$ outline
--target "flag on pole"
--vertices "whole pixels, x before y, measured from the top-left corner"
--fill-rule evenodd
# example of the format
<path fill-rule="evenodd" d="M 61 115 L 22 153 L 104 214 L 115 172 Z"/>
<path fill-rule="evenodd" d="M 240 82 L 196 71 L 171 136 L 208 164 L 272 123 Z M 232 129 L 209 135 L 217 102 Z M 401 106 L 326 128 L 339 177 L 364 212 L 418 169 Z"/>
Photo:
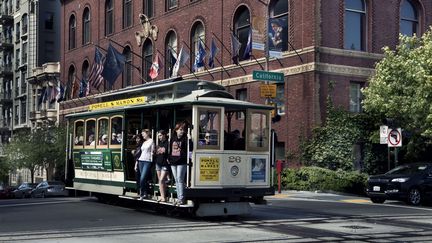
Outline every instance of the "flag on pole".
<path fill-rule="evenodd" d="M 46 87 L 42 87 L 39 98 L 38 99 L 38 106 L 41 106 L 42 102 L 43 102 L 44 96 L 46 92 Z"/>
<path fill-rule="evenodd" d="M 248 39 L 245 50 L 243 56 L 243 60 L 250 59 L 252 50 L 252 30 L 250 27 L 248 35 Z"/>
<path fill-rule="evenodd" d="M 112 86 L 115 82 L 118 76 L 123 72 L 125 63 L 125 59 L 126 59 L 124 55 L 116 50 L 111 44 L 109 44 L 106 58 L 101 76 Z"/>
<path fill-rule="evenodd" d="M 58 89 L 57 87 L 53 87 L 52 86 L 51 91 L 49 99 L 49 103 L 54 103 L 56 100 L 57 95 L 58 97 Z"/>
<path fill-rule="evenodd" d="M 173 70 L 172 77 L 176 77 L 178 76 L 178 72 L 180 68 L 181 67 L 187 62 L 190 56 L 189 55 L 186 50 L 182 47 L 178 55 L 177 60 L 173 68 Z"/>
<path fill-rule="evenodd" d="M 173 76 L 174 66 L 177 61 L 177 59 L 175 55 L 171 49 L 169 52 L 169 54 L 171 63 L 169 64 L 171 65 L 169 71 L 170 71 L 170 75 L 168 76 L 172 77 Z"/>
<path fill-rule="evenodd" d="M 210 68 L 214 68 L 214 59 L 217 54 L 219 51 L 219 49 L 218 49 L 214 40 L 215 39 L 212 39 L 211 48 L 209 58 L 209 66 Z"/>
<path fill-rule="evenodd" d="M 241 44 L 237 37 L 231 31 L 231 41 L 232 53 L 231 51 L 232 56 L 232 60 L 234 64 L 238 65 L 239 63 L 239 53 L 241 46 Z"/>
<path fill-rule="evenodd" d="M 89 86 L 91 85 L 97 89 L 99 89 L 100 85 L 102 84 L 104 80 L 101 74 L 103 70 L 103 67 L 104 57 L 98 47 L 95 47 L 95 53 L 94 62 L 90 73 L 88 78 Z M 90 87 L 88 87 L 88 92 L 90 92 Z"/>
<path fill-rule="evenodd" d="M 78 79 L 74 76 L 74 81 L 73 79 L 72 83 L 73 81 L 72 86 L 71 99 L 77 96 L 77 91 L 78 93 L 80 84 Z"/>
<path fill-rule="evenodd" d="M 204 67 L 204 59 L 206 55 L 206 53 L 205 49 L 202 44 L 202 43 L 201 39 L 198 44 L 198 52 L 196 53 L 195 60 L 193 67 L 193 71 L 195 72 L 199 70 L 197 69 Z"/>
<path fill-rule="evenodd" d="M 79 91 L 79 95 L 78 95 L 81 99 L 81 97 L 85 97 L 87 93 L 87 86 L 88 86 L 87 82 L 83 77 L 80 82 Z"/>
<path fill-rule="evenodd" d="M 163 65 L 158 52 L 156 55 L 153 62 L 151 68 L 150 66 L 149 75 L 152 80 L 154 80 L 159 74 L 159 69 L 160 71 L 163 67 Z"/>
<path fill-rule="evenodd" d="M 58 93 L 56 97 L 57 102 L 60 102 L 64 100 L 64 96 L 65 90 L 63 86 L 62 87 L 60 80 L 58 83 L 57 89 Z"/>

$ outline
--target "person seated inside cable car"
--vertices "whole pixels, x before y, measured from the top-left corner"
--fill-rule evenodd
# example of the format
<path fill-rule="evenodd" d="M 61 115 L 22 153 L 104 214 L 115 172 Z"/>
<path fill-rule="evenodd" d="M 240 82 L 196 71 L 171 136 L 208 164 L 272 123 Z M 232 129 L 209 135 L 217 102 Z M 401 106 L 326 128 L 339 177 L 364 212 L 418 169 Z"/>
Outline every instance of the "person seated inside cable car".
<path fill-rule="evenodd" d="M 99 141 L 99 145 L 107 145 L 107 139 L 109 137 L 105 134 L 103 135 L 102 135 L 101 139 Z"/>
<path fill-rule="evenodd" d="M 203 146 L 208 145 L 217 145 L 217 138 L 214 138 L 211 134 L 210 132 L 206 132 L 203 139 L 200 139 L 199 144 L 199 145 Z"/>
<path fill-rule="evenodd" d="M 116 133 L 112 133 L 111 144 L 120 144 L 118 140 L 117 134 Z"/>

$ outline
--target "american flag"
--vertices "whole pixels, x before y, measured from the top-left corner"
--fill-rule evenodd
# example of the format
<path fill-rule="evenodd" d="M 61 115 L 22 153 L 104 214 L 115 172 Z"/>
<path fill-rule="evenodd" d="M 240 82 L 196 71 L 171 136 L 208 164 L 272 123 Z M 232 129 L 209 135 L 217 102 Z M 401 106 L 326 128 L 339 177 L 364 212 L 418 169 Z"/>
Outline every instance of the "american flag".
<path fill-rule="evenodd" d="M 89 80 L 89 84 L 96 88 L 97 89 L 99 89 L 100 85 L 104 82 L 104 79 L 101 74 L 103 70 L 104 62 L 105 58 L 101 52 L 98 47 L 95 47 L 95 56 L 94 61 L 88 80 Z M 90 93 L 89 92 L 90 87 L 88 87 L 88 91 L 86 92 Z"/>

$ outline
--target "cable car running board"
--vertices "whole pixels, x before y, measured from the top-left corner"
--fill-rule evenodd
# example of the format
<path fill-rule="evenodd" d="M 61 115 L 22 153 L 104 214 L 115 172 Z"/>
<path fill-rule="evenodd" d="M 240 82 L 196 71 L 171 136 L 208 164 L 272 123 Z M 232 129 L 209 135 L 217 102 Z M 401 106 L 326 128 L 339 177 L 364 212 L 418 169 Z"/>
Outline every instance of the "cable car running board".
<path fill-rule="evenodd" d="M 146 199 L 138 200 L 139 197 L 133 196 L 119 196 L 119 198 L 131 200 L 136 200 L 140 201 L 153 203 L 163 205 L 171 206 L 175 207 L 188 208 L 192 208 L 194 207 L 194 203 L 188 199 L 187 204 L 181 205 L 174 205 L 174 203 L 172 202 L 159 202 L 155 200 L 151 199 Z"/>

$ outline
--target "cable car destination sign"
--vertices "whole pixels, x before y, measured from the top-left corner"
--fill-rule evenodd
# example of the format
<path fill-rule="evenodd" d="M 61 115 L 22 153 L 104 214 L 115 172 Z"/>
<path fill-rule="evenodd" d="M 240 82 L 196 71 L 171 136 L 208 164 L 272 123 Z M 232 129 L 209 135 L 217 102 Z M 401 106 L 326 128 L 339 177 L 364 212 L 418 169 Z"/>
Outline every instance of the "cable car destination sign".
<path fill-rule="evenodd" d="M 133 105 L 143 104 L 147 101 L 147 97 L 145 96 L 141 96 L 143 97 L 137 97 L 119 100 L 110 101 L 106 102 L 98 103 L 89 105 L 88 109 L 90 110 L 94 110 L 105 109 L 115 107 Z"/>

